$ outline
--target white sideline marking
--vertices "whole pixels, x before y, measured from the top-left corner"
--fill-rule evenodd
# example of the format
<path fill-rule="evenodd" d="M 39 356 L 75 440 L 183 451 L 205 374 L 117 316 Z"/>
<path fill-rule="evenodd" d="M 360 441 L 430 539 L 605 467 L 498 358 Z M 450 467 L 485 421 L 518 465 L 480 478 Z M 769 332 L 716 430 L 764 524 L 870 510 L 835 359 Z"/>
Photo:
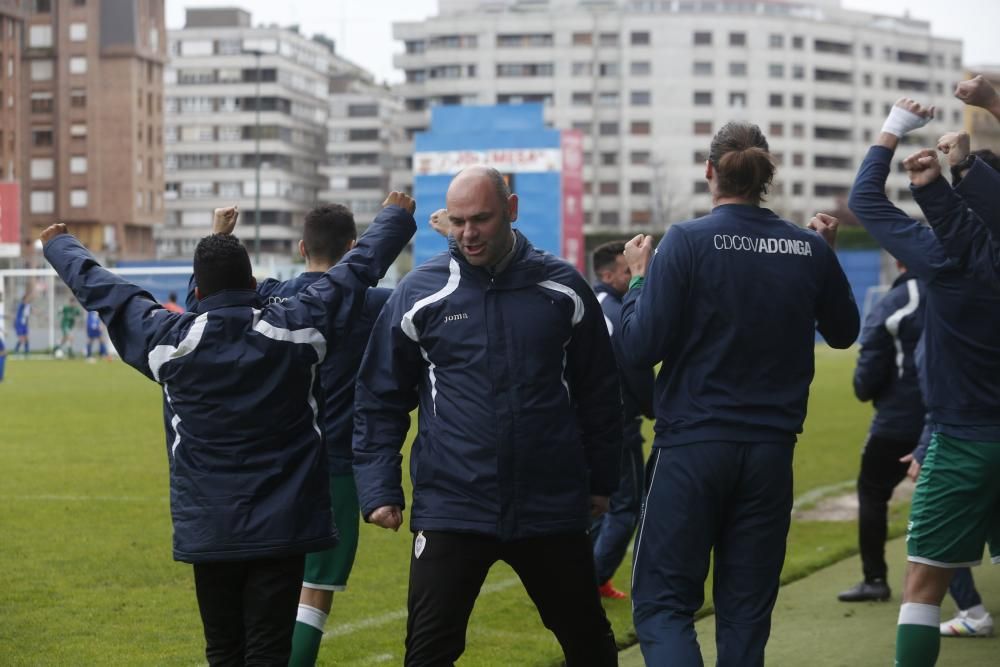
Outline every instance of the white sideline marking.
<path fill-rule="evenodd" d="M 381 615 L 368 618 L 352 623 L 343 624 L 323 634 L 323 640 L 334 637 L 346 636 L 361 630 L 377 627 L 406 618 L 407 614 L 406 608 L 402 608 Z M 480 596 L 498 592 L 520 584 L 520 579 L 513 577 L 507 579 L 503 579 L 494 583 L 484 585 L 481 589 Z"/>
<path fill-rule="evenodd" d="M 792 508 L 793 512 L 799 510 L 804 506 L 812 504 L 825 497 L 851 488 L 856 485 L 856 479 L 852 479 L 829 485 L 815 488 L 794 499 Z"/>

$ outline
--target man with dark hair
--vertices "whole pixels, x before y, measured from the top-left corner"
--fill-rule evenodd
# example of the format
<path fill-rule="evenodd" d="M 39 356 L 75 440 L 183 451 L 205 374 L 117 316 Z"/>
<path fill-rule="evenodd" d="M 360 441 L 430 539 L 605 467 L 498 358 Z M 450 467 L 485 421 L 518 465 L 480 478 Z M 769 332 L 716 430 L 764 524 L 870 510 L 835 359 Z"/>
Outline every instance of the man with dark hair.
<path fill-rule="evenodd" d="M 201 240 L 195 253 L 197 309 L 183 314 L 170 313 L 142 289 L 105 270 L 62 224 L 49 227 L 42 235 L 47 259 L 88 310 L 98 311 L 122 360 L 163 386 L 164 419 L 170 475 L 175 560 L 194 563 L 195 586 L 206 637 L 209 665 L 288 664 L 306 553 L 335 546 L 338 534 L 332 518 L 322 432 L 318 424 L 321 393 L 316 370 L 328 355 L 339 355 L 364 307 L 366 292 L 385 272 L 415 232 L 412 198 L 391 192 L 370 230 L 350 253 L 298 295 L 279 304 L 263 305 L 255 291 L 247 251 L 235 237 L 216 233 Z"/>
<path fill-rule="evenodd" d="M 455 175 L 445 196 L 450 227 L 449 249 L 417 267 L 401 281 L 377 321 L 358 376 L 354 439 L 354 467 L 364 519 L 394 531 L 402 524 L 401 449 L 409 428 L 411 411 L 420 404 L 418 434 L 411 451 L 413 549 L 410 568 L 405 665 L 409 667 L 453 664 L 464 651 L 467 622 L 482 584 L 495 561 L 504 560 L 517 572 L 546 625 L 557 637 L 569 667 L 617 665 L 616 645 L 596 589 L 592 551 L 587 533 L 590 517 L 603 513 L 617 484 L 622 439 L 621 406 L 613 353 L 597 299 L 582 277 L 569 264 L 536 249 L 510 225 L 517 219 L 518 202 L 496 170 L 474 166 Z"/>
<path fill-rule="evenodd" d="M 307 554 L 289 665 L 296 667 L 313 665 L 316 661 L 335 591 L 345 591 L 357 550 L 359 534 L 359 508 L 352 466 L 351 440 L 353 429 L 354 388 L 358 369 L 374 324 L 392 290 L 372 287 L 366 290 L 362 307 L 352 324 L 352 331 L 342 340 L 338 350 L 330 352 L 320 368 L 319 374 L 324 396 L 321 425 L 324 433 L 330 483 L 330 500 L 340 539 L 337 545 L 326 550 Z M 306 262 L 306 271 L 286 282 L 268 278 L 257 285 L 257 294 L 269 303 L 283 303 L 304 291 L 340 260 L 356 244 L 357 228 L 353 214 L 345 205 L 325 204 L 311 210 L 306 216 L 299 252 Z M 212 230 L 218 234 L 233 234 L 240 213 L 236 207 L 215 210 Z"/>
<path fill-rule="evenodd" d="M 642 417 L 653 418 L 653 373 L 651 368 L 635 368 L 625 363 L 622 347 L 620 326 L 622 298 L 627 291 L 631 273 L 623 254 L 625 241 L 616 241 L 597 246 L 592 255 L 593 270 L 598 279 L 594 289 L 603 312 L 617 362 L 623 406 L 624 438 L 618 489 L 610 497 L 608 512 L 592 522 L 590 534 L 593 547 L 599 595 L 606 598 L 623 599 L 627 595 L 613 586 L 611 578 L 622 562 L 638 521 L 644 487 L 643 437 L 641 433 Z"/>

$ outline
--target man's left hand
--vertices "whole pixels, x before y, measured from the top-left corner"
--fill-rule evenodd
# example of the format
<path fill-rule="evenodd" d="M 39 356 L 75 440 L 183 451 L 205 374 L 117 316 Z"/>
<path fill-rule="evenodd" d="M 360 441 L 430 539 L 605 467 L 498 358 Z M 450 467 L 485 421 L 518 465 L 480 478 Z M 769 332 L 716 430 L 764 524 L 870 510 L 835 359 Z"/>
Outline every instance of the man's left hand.
<path fill-rule="evenodd" d="M 837 232 L 839 225 L 839 220 L 835 217 L 831 215 L 823 213 L 817 213 L 808 223 L 807 227 L 817 232 L 827 243 L 831 248 L 835 247 Z"/>
<path fill-rule="evenodd" d="M 604 496 L 590 495 L 591 513 L 591 517 L 594 518 L 600 517 L 609 511 L 609 496 Z"/>
<path fill-rule="evenodd" d="M 970 137 L 968 133 L 964 131 L 954 131 L 943 135 L 938 141 L 937 150 L 947 155 L 948 157 L 949 166 L 953 167 L 966 158 L 970 152 Z"/>
<path fill-rule="evenodd" d="M 903 165 L 907 172 L 913 186 L 918 187 L 926 186 L 936 180 L 941 174 L 941 169 L 936 152 L 932 149 L 922 149 L 903 160 Z"/>
<path fill-rule="evenodd" d="M 218 234 L 231 235 L 233 232 L 237 223 L 239 215 L 238 207 L 234 205 L 226 208 L 218 208 L 213 211 L 213 234 Z"/>
<path fill-rule="evenodd" d="M 68 234 L 67 226 L 63 223 L 57 223 L 48 227 L 41 233 L 40 238 L 43 244 L 47 244 L 51 240 L 60 235 Z"/>
<path fill-rule="evenodd" d="M 633 277 L 645 275 L 646 269 L 653 254 L 653 240 L 651 236 L 639 234 L 625 244 L 624 251 L 624 256 L 628 264 Z"/>

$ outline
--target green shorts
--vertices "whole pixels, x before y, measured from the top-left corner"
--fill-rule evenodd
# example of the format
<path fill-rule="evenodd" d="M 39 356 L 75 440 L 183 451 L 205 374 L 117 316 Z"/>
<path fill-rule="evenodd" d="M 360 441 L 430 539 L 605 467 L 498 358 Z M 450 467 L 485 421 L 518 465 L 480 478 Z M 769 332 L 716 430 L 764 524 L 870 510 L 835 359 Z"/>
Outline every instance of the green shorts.
<path fill-rule="evenodd" d="M 972 566 L 981 563 L 984 545 L 989 544 L 992 563 L 1000 563 L 1000 448 L 1000 442 L 968 441 L 934 433 L 918 479 L 912 502 L 907 534 L 908 561 L 940 567 L 953 568 Z"/>
<path fill-rule="evenodd" d="M 345 589 L 353 564 L 358 546 L 360 511 L 356 487 L 353 474 L 330 476 L 331 505 L 339 535 L 339 543 L 332 549 L 306 554 L 303 587 L 331 591 L 341 591 Z"/>

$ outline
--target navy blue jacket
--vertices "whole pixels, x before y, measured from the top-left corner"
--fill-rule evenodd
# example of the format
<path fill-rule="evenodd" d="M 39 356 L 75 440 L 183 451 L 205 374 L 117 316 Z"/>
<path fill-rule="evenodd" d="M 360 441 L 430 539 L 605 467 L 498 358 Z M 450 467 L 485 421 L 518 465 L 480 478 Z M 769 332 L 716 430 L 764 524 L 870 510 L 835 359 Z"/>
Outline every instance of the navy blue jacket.
<path fill-rule="evenodd" d="M 849 206 L 862 224 L 882 246 L 925 283 L 927 292 L 924 330 L 925 402 L 934 429 L 952 437 L 969 440 L 1000 441 L 1000 293 L 987 288 L 944 249 L 933 232 L 894 206 L 885 195 L 885 182 L 890 169 L 893 152 L 885 147 L 872 146 L 860 168 L 849 201 Z"/>
<path fill-rule="evenodd" d="M 617 487 L 622 443 L 621 401 L 614 358 L 605 323 L 594 293 L 578 273 L 562 260 L 534 249 L 519 232 L 509 265 L 497 275 L 468 263 L 455 245 L 415 269 L 400 282 L 378 319 L 358 377 L 355 412 L 354 469 L 363 517 L 383 505 L 403 505 L 400 450 L 408 431 L 411 410 L 419 404 L 418 430 L 411 452 L 410 470 L 413 486 L 411 529 L 479 533 L 506 540 L 587 530 L 589 523 L 589 495 L 610 495 Z"/>
<path fill-rule="evenodd" d="M 652 367 L 636 368 L 627 364 L 623 353 L 620 327 L 622 298 L 612 287 L 602 282 L 594 284 L 594 290 L 603 311 L 619 371 L 622 397 L 625 445 L 642 445 L 641 429 L 642 417 L 653 418 L 654 373 Z"/>
<path fill-rule="evenodd" d="M 915 360 L 915 351 L 923 330 L 925 289 L 914 274 L 904 273 L 898 277 L 884 297 L 876 303 L 867 317 L 859 340 L 861 347 L 853 381 L 855 394 L 860 401 L 873 401 L 876 411 L 869 429 L 872 435 L 905 441 L 918 439 L 925 422 L 925 412 Z"/>
<path fill-rule="evenodd" d="M 366 291 L 363 307 L 352 324 L 351 330 L 342 340 L 337 349 L 329 353 L 319 369 L 323 393 L 323 430 L 325 436 L 329 470 L 332 475 L 351 475 L 353 458 L 352 447 L 354 399 L 357 372 L 377 317 L 393 290 L 374 287 Z M 288 281 L 266 280 L 258 284 L 257 293 L 269 303 L 280 303 L 300 293 L 322 276 L 322 272 L 305 272 Z"/>
<path fill-rule="evenodd" d="M 45 246 L 45 256 L 85 308 L 99 312 L 111 339 L 123 360 L 163 387 L 175 559 L 193 563 L 279 557 L 324 549 L 336 545 L 336 531 L 330 509 L 327 470 L 318 418 L 316 368 L 348 333 L 362 308 L 367 287 L 376 284 L 416 230 L 412 216 L 395 206 L 363 236 L 356 248 L 294 300 L 263 306 L 253 290 L 225 290 L 200 301 L 201 314 L 167 312 L 151 295 L 101 267 L 87 250 L 71 235 L 58 236 Z"/>
<path fill-rule="evenodd" d="M 986 163 L 977 158 L 966 175 L 953 190 L 942 177 L 924 187 L 910 189 L 947 254 L 957 260 L 964 269 L 994 291 L 1000 291 L 1000 175 Z"/>
<path fill-rule="evenodd" d="M 663 362 L 656 381 L 656 446 L 670 446 L 701 442 L 795 442 L 805 417 L 809 387 L 814 373 L 815 332 L 817 328 L 831 346 L 844 349 L 853 343 L 859 331 L 859 314 L 849 285 L 834 252 L 819 235 L 783 220 L 768 209 L 747 205 L 730 204 L 717 206 L 708 216 L 671 226 L 648 266 L 644 284 L 625 294 L 622 312 L 623 349 L 627 360 L 636 366 Z"/>

